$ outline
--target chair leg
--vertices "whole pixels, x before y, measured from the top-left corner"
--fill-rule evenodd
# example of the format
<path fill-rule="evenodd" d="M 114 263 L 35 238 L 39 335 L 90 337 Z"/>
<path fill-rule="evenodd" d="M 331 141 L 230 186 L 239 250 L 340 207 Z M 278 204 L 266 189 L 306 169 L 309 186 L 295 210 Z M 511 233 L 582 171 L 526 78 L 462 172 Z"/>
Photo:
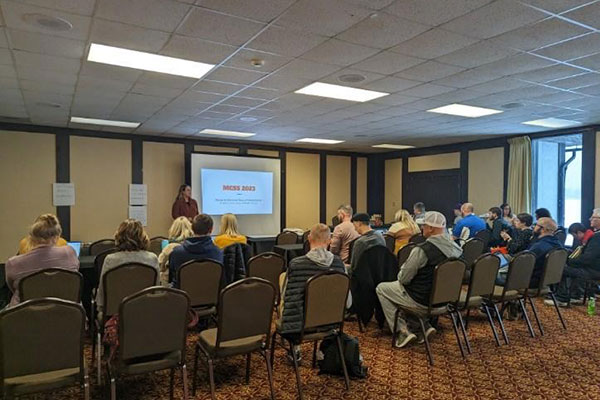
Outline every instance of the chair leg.
<path fill-rule="evenodd" d="M 170 371 L 170 383 L 169 390 L 170 400 L 173 400 L 174 396 L 174 368 L 171 368 Z"/>
<path fill-rule="evenodd" d="M 465 358 L 465 354 L 460 337 L 458 331 L 458 327 L 457 323 L 456 318 L 453 312 L 450 312 L 449 314 L 451 318 L 452 322 L 453 328 L 461 354 L 462 357 Z M 426 337 L 425 333 L 424 324 L 423 326 L 423 333 Z"/>
<path fill-rule="evenodd" d="M 496 317 L 497 317 L 501 330 L 505 344 L 509 346 L 509 341 L 503 321 L 501 314 L 499 312 L 497 307 L 495 303 L 492 303 Z"/>
<path fill-rule="evenodd" d="M 189 395 L 188 390 L 188 383 L 187 368 L 186 364 L 183 364 L 181 368 L 182 372 L 183 390 L 184 395 L 184 400 L 188 400 Z"/>
<path fill-rule="evenodd" d="M 472 354 L 472 351 L 469 339 L 467 334 L 465 325 L 462 318 L 460 311 L 456 311 L 457 316 L 460 323 L 460 327 L 466 344 L 467 350 L 469 354 Z"/>
<path fill-rule="evenodd" d="M 485 305 L 484 306 L 485 310 L 489 324 L 491 329 L 497 346 L 500 347 L 500 343 L 498 335 L 492 318 L 490 314 L 489 306 Z"/>
<path fill-rule="evenodd" d="M 196 346 L 194 360 L 193 379 L 193 387 L 192 394 L 195 398 L 196 392 L 197 382 L 198 366 L 199 350 L 198 346 Z"/>
<path fill-rule="evenodd" d="M 312 363 L 312 367 L 313 369 L 316 368 L 316 361 L 317 349 L 317 345 L 318 341 L 315 341 L 313 344 L 313 348 Z"/>
<path fill-rule="evenodd" d="M 110 379 L 110 396 L 111 400 L 116 400 L 116 382 L 115 378 L 111 376 Z"/>
<path fill-rule="evenodd" d="M 550 292 L 551 297 L 553 301 L 556 311 L 559 317 L 561 323 L 563 327 L 563 329 L 567 329 L 566 325 L 560 310 L 558 306 L 556 298 L 553 292 Z"/>
<path fill-rule="evenodd" d="M 248 385 L 250 380 L 250 376 L 251 358 L 251 353 L 248 353 L 246 357 L 246 374 L 245 378 L 246 382 L 246 385 Z"/>
<path fill-rule="evenodd" d="M 270 388 L 271 400 L 275 400 L 273 384 L 273 379 L 272 375 L 273 375 L 272 369 L 272 365 L 270 362 L 270 357 L 269 353 L 270 353 L 269 349 L 266 349 L 264 354 L 263 352 L 263 356 L 265 359 L 266 364 L 267 368 L 268 379 Z"/>
<path fill-rule="evenodd" d="M 536 320 L 536 322 L 540 331 L 541 336 L 544 336 L 544 330 L 538 315 L 537 310 L 532 298 L 531 297 L 527 297 L 527 299 L 528 299 L 534 314 L 534 316 Z"/>
<path fill-rule="evenodd" d="M 289 344 L 290 348 L 290 353 L 291 351 L 295 371 L 297 384 L 297 387 L 300 400 L 302 400 L 303 399 L 302 386 L 301 380 L 299 372 L 298 362 L 297 360 L 296 353 L 294 350 L 292 342 L 290 340 Z"/>
<path fill-rule="evenodd" d="M 97 368 L 97 375 L 98 385 L 102 385 L 102 372 L 101 363 L 102 351 L 101 334 L 99 330 L 97 333 L 96 341 L 97 340 L 96 348 L 97 352 L 96 358 Z"/>
<path fill-rule="evenodd" d="M 423 335 L 426 348 L 426 351 L 429 363 L 432 367 L 434 364 L 433 355 L 432 355 L 428 338 L 427 339 L 424 321 L 420 318 L 418 318 L 420 323 L 421 328 Z"/>
<path fill-rule="evenodd" d="M 394 316 L 394 323 L 392 329 L 392 337 L 391 341 L 392 347 L 393 349 L 395 347 L 395 343 L 397 327 L 397 323 L 399 315 L 400 309 L 398 308 L 397 307 Z"/>
<path fill-rule="evenodd" d="M 470 313 L 471 309 L 469 308 L 467 308 L 466 312 L 466 316 L 464 322 L 465 329 L 469 329 L 468 328 L 470 317 Z"/>
<path fill-rule="evenodd" d="M 89 375 L 87 369 L 86 369 L 84 373 L 84 380 L 83 384 L 84 398 L 85 400 L 89 400 L 90 398 L 90 392 Z"/>
<path fill-rule="evenodd" d="M 523 299 L 519 299 L 518 302 L 520 306 L 522 311 L 531 337 L 534 338 L 535 336 L 530 320 L 528 316 L 525 308 L 523 303 Z"/>
<path fill-rule="evenodd" d="M 364 326 L 363 326 L 359 316 L 357 314 L 357 319 L 359 328 L 359 332 L 363 333 L 364 331 Z"/>
<path fill-rule="evenodd" d="M 209 378 L 211 394 L 211 399 L 214 400 L 216 399 L 215 394 L 214 372 L 213 369 L 213 360 L 209 358 L 208 357 L 207 364 L 208 362 Z"/>
<path fill-rule="evenodd" d="M 349 378 L 347 368 L 345 361 L 344 352 L 342 345 L 340 334 L 342 333 L 338 333 L 336 336 L 336 340 L 339 354 L 344 374 L 345 384 L 346 390 L 349 390 Z"/>
<path fill-rule="evenodd" d="M 274 354 L 275 350 L 276 338 L 277 332 L 275 331 L 272 336 L 271 339 L 271 348 L 269 356 L 270 358 L 270 364 L 273 365 L 274 365 Z"/>

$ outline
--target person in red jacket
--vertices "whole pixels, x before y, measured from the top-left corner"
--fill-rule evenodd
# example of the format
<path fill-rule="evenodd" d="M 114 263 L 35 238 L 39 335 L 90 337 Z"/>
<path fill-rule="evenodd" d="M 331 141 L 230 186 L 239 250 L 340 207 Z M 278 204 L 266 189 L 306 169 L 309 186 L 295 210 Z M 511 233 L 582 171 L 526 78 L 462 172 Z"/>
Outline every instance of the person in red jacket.
<path fill-rule="evenodd" d="M 191 220 L 197 215 L 199 214 L 198 209 L 198 205 L 196 201 L 191 198 L 191 187 L 188 185 L 180 185 L 177 197 L 172 207 L 172 215 L 173 219 L 183 216 Z"/>

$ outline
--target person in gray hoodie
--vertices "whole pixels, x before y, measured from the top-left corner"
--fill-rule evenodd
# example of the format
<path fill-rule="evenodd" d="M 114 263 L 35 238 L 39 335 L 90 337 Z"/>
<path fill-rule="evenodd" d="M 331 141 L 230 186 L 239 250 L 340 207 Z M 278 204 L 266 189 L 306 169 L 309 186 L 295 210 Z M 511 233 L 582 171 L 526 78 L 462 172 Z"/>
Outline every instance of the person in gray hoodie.
<path fill-rule="evenodd" d="M 329 227 L 323 224 L 317 224 L 311 229 L 308 239 L 310 246 L 310 250 L 306 255 L 292 259 L 289 264 L 283 286 L 282 293 L 283 300 L 280 311 L 282 318 L 278 322 L 282 335 L 296 334 L 300 332 L 304 318 L 304 291 L 307 280 L 318 273 L 328 270 L 333 270 L 345 273 L 345 266 L 341 259 L 330 252 L 327 248 L 331 240 L 331 233 Z"/>
<path fill-rule="evenodd" d="M 375 289 L 391 331 L 394 326 L 394 318 L 398 305 L 415 312 L 426 312 L 433 284 L 434 269 L 437 265 L 449 258 L 459 258 L 462 254 L 462 249 L 450 237 L 446 232 L 446 219 L 440 212 L 426 212 L 423 221 L 423 235 L 428 239 L 413 249 L 405 263 L 400 268 L 397 281 L 380 283 Z M 418 332 L 419 323 L 407 314 L 401 312 L 397 322 L 398 336 L 395 343 L 396 347 L 403 347 L 418 337 L 413 332 Z M 436 331 L 428 322 L 425 327 L 427 337 Z"/>

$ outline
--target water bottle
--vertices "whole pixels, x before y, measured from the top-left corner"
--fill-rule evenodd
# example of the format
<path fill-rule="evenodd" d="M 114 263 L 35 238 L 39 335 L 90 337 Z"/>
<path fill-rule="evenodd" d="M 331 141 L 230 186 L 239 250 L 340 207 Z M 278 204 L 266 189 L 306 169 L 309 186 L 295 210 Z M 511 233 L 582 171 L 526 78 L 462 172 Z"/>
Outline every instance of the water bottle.
<path fill-rule="evenodd" d="M 591 316 L 595 315 L 596 311 L 595 298 L 594 296 L 591 296 L 588 301 L 587 315 Z"/>

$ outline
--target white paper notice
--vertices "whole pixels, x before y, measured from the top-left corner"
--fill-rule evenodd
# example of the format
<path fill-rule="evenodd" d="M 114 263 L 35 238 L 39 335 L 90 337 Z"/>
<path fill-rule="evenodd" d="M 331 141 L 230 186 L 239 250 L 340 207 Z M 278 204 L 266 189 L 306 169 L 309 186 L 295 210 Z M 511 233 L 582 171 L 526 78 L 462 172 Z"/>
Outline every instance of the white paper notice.
<path fill-rule="evenodd" d="M 53 183 L 53 206 L 73 206 L 75 203 L 75 192 L 73 183 Z"/>
<path fill-rule="evenodd" d="M 147 185 L 143 184 L 129 184 L 129 205 L 147 205 Z"/>
<path fill-rule="evenodd" d="M 147 226 L 147 207 L 145 206 L 129 206 L 129 218 L 137 220 L 141 222 L 143 226 Z"/>

